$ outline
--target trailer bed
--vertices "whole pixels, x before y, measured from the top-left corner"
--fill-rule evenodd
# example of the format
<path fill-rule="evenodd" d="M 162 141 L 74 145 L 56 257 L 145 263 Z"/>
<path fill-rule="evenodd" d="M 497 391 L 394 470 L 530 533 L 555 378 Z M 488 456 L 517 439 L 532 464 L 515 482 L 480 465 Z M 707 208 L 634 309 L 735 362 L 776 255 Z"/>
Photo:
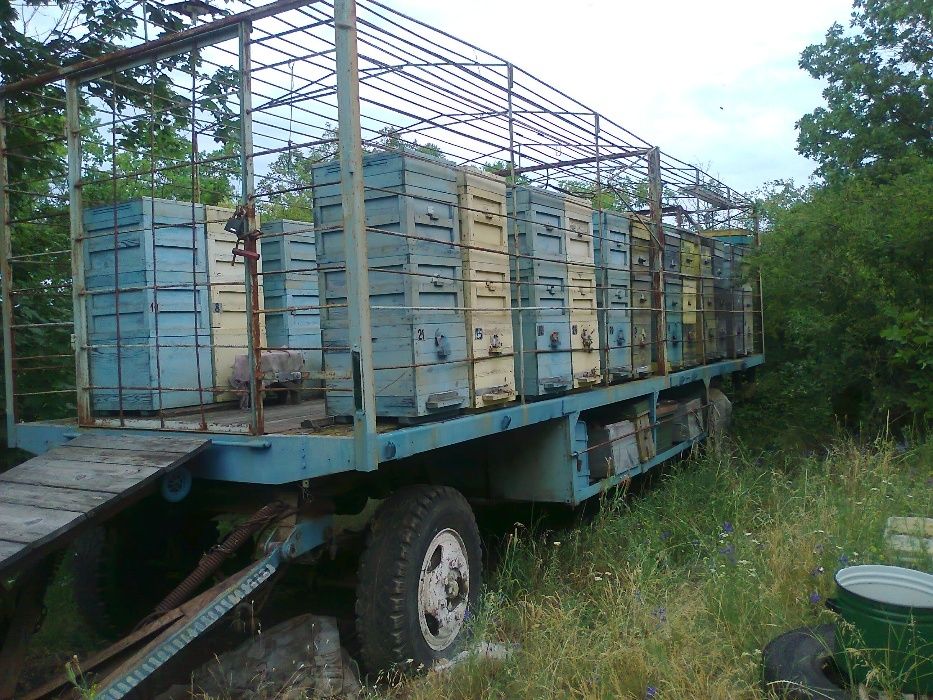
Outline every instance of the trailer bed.
<path fill-rule="evenodd" d="M 0 474 L 0 575 L 61 546 L 62 541 L 76 534 L 81 528 L 104 519 L 126 508 L 156 485 L 159 479 L 205 449 L 211 441 L 208 436 L 141 436 L 123 435 L 116 439 L 111 436 L 86 434 Z"/>

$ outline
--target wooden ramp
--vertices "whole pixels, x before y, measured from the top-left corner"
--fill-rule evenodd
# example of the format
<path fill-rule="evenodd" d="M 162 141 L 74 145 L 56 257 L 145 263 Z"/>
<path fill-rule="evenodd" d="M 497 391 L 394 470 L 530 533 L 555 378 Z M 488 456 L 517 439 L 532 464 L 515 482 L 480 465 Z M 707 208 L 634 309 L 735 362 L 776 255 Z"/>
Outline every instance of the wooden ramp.
<path fill-rule="evenodd" d="M 130 505 L 156 485 L 162 476 L 184 463 L 209 445 L 210 438 L 195 436 L 118 436 L 88 433 L 0 474 L 0 575 L 64 545 L 83 525 L 104 520 Z"/>

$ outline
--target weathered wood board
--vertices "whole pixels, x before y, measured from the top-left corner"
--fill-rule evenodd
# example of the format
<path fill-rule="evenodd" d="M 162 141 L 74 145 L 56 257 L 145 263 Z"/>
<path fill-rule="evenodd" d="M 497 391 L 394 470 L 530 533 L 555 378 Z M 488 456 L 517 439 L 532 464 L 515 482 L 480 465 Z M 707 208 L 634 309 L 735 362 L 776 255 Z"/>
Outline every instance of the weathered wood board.
<path fill-rule="evenodd" d="M 38 557 L 66 543 L 81 526 L 104 519 L 128 506 L 145 491 L 155 486 L 161 476 L 184 463 L 207 447 L 211 439 L 201 436 L 135 436 L 123 434 L 117 437 L 99 433 L 85 433 L 70 442 L 0 474 L 0 572 L 10 571 L 28 558 Z"/>

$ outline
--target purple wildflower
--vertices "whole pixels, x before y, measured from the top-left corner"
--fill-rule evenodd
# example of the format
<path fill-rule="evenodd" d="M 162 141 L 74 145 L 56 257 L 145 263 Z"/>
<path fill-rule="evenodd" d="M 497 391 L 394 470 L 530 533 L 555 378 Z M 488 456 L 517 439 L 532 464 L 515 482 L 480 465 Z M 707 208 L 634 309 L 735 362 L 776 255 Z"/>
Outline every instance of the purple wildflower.
<path fill-rule="evenodd" d="M 731 543 L 719 548 L 719 552 L 723 555 L 731 565 L 735 565 L 737 563 L 737 559 L 735 547 L 732 543 Z"/>
<path fill-rule="evenodd" d="M 844 553 L 839 556 L 838 560 L 839 562 L 843 567 L 848 566 L 849 562 L 849 557 Z"/>
<path fill-rule="evenodd" d="M 732 523 L 728 521 L 725 521 L 722 526 L 723 533 L 730 534 L 734 531 L 734 527 Z"/>
<path fill-rule="evenodd" d="M 650 700 L 657 697 L 658 689 L 653 686 L 649 686 L 646 688 L 646 692 L 645 696 L 646 700 Z"/>
<path fill-rule="evenodd" d="M 814 591 L 809 594 L 809 601 L 811 605 L 816 605 L 820 603 L 822 599 L 821 595 L 818 592 Z"/>

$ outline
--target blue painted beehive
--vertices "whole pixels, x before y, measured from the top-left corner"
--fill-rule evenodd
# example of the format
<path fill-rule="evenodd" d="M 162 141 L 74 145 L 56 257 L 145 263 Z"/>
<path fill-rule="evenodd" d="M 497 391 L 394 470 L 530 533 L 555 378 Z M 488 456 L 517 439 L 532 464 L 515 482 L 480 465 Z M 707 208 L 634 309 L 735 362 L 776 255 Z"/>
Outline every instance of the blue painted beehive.
<path fill-rule="evenodd" d="M 305 360 L 305 370 L 312 373 L 308 385 L 319 386 L 322 367 L 320 300 L 314 226 L 310 223 L 286 220 L 267 222 L 262 224 L 261 252 L 263 263 L 263 295 L 266 312 L 266 332 L 268 347 L 300 350 Z"/>
<path fill-rule="evenodd" d="M 753 287 L 745 282 L 746 274 L 745 264 L 746 244 L 732 244 L 732 278 L 731 282 L 733 295 L 733 335 L 735 336 L 736 354 L 740 356 L 749 354 L 753 351 L 754 343 Z"/>
<path fill-rule="evenodd" d="M 666 345 L 667 360 L 670 368 L 675 369 L 682 367 L 684 363 L 683 349 L 684 345 L 683 314 L 683 283 L 679 277 L 671 276 L 665 276 L 665 292 L 664 299 L 665 303 Z"/>
<path fill-rule="evenodd" d="M 656 340 L 654 299 L 652 289 L 652 277 L 650 273 L 637 272 L 632 275 L 632 363 L 634 376 L 639 377 L 647 376 L 654 372 L 657 353 L 655 346 Z"/>
<path fill-rule="evenodd" d="M 466 407 L 469 397 L 468 360 L 463 313 L 463 282 L 457 202 L 456 171 L 442 163 L 406 154 L 375 154 L 363 157 L 373 352 L 377 415 L 407 419 L 433 415 Z M 339 164 L 333 163 L 316 167 L 314 213 L 318 234 L 316 240 L 322 302 L 321 324 L 325 366 L 330 377 L 325 381 L 327 413 L 336 416 L 352 415 L 353 409 L 342 206 Z"/>
<path fill-rule="evenodd" d="M 597 267 L 597 285 L 600 302 L 599 317 L 601 340 L 602 371 L 612 382 L 632 376 L 631 320 L 631 282 L 629 218 L 616 212 L 597 211 L 593 213 L 595 251 Z"/>
<path fill-rule="evenodd" d="M 715 309 L 717 329 L 717 340 L 719 344 L 719 352 L 721 357 L 735 357 L 735 349 L 733 317 L 733 302 L 731 272 L 732 268 L 731 255 L 731 246 L 718 240 L 713 240 L 713 264 Z"/>
<path fill-rule="evenodd" d="M 510 236 L 509 245 L 518 269 L 518 284 L 513 286 L 513 332 L 516 339 L 516 378 L 521 392 L 528 397 L 543 396 L 569 390 L 573 385 L 571 358 L 571 328 L 569 310 L 568 267 L 566 261 L 566 244 L 564 203 L 561 197 L 534 188 L 519 187 L 508 193 L 509 214 L 513 219 L 514 235 Z"/>
<path fill-rule="evenodd" d="M 719 340 L 716 312 L 715 280 L 713 267 L 714 251 L 714 241 L 707 237 L 701 237 L 700 257 L 701 261 L 700 294 L 700 301 L 701 319 L 703 326 L 703 354 L 707 361 L 719 359 L 723 356 Z"/>
<path fill-rule="evenodd" d="M 91 390 L 92 409 L 104 411 L 146 411 L 196 405 L 213 401 L 213 384 L 203 206 L 145 197 L 124 202 L 87 209 L 84 213 L 85 237 L 83 246 L 86 304 L 90 378 Z M 120 396 L 117 383 L 125 387 Z"/>

